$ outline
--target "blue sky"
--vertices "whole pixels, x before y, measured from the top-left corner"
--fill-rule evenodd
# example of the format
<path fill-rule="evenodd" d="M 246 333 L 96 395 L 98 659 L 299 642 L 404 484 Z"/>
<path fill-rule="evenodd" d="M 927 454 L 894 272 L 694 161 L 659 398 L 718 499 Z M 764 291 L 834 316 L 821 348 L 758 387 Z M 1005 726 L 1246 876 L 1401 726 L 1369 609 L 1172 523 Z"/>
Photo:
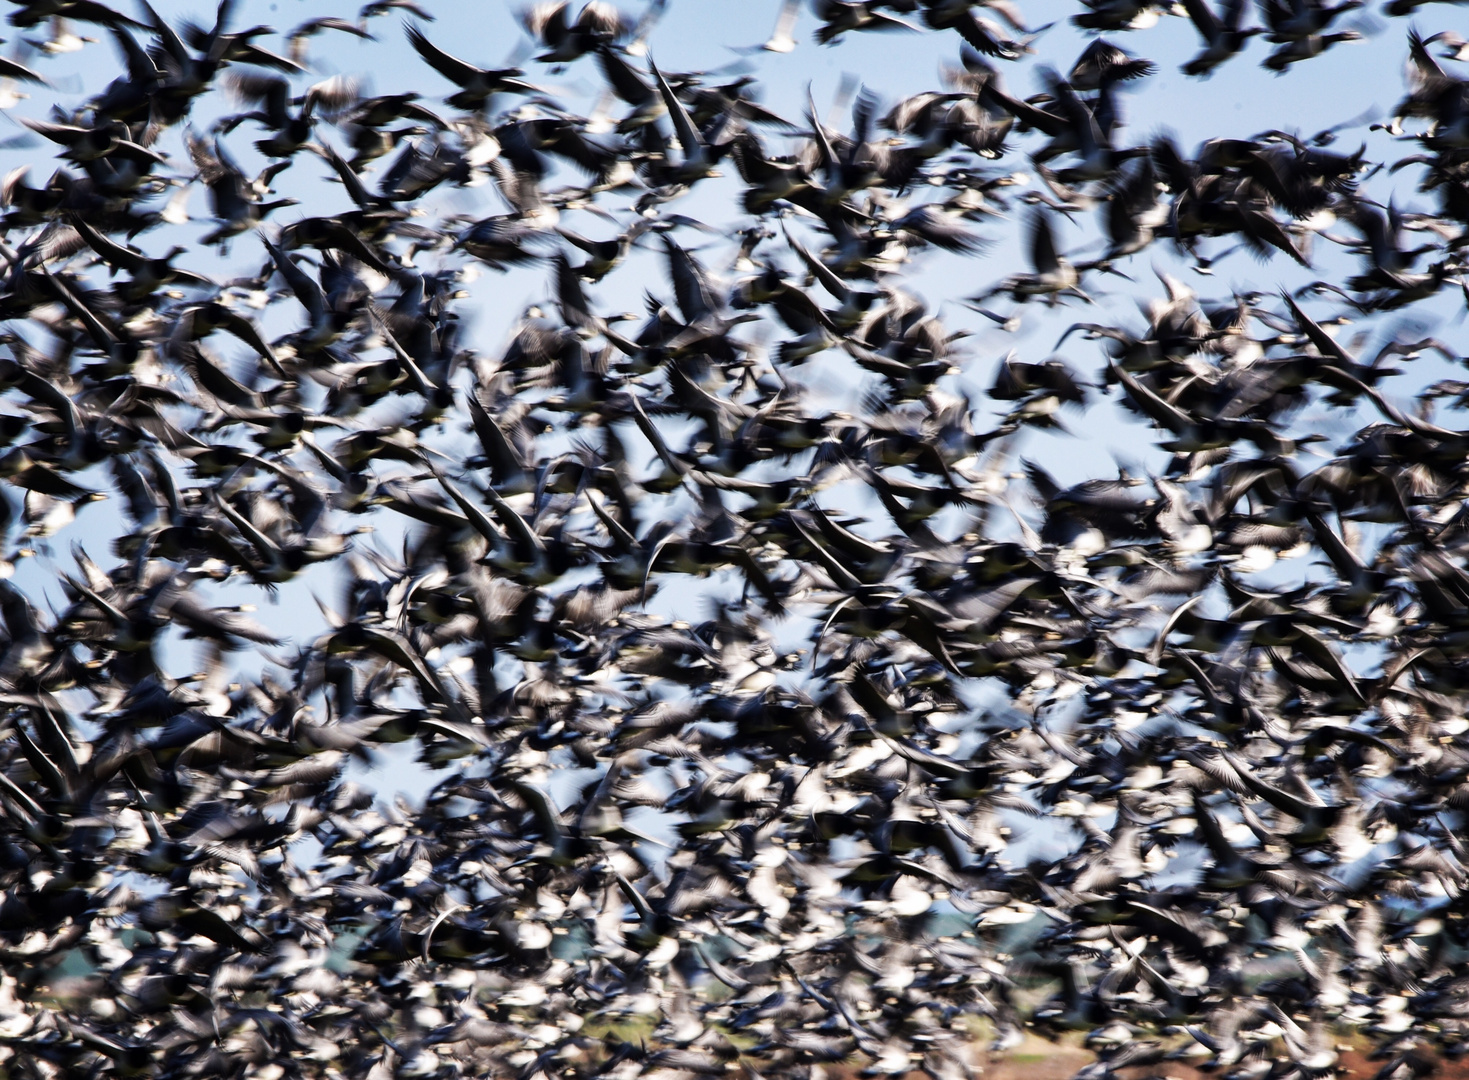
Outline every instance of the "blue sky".
<path fill-rule="evenodd" d="M 1343 45 L 1278 77 L 1257 66 L 1269 47 L 1259 39 L 1207 80 L 1187 78 L 1177 70 L 1198 48 L 1198 36 L 1187 19 L 1169 17 L 1142 33 L 1112 35 L 1114 42 L 1158 62 L 1159 71 L 1126 96 L 1129 143 L 1142 144 L 1159 132 L 1172 131 L 1186 150 L 1210 136 L 1244 137 L 1273 127 L 1309 135 L 1367 112 L 1383 119 L 1401 94 L 1407 20 L 1380 20 L 1370 41 Z M 769 37 L 781 0 L 673 0 L 649 41 L 653 57 L 667 71 L 737 69 L 761 80 L 764 104 L 800 124 L 808 85 L 824 115 L 844 78 L 854 78 L 889 102 L 939 84 L 940 69 L 958 61 L 958 37 L 951 33 L 852 34 L 829 48 L 811 42 L 815 18 L 803 10 L 797 27 L 798 47 L 788 55 L 758 53 L 745 59 L 730 47 L 755 46 Z M 1232 289 L 1298 288 L 1317 277 L 1341 277 L 1357 259 L 1319 242 L 1316 273 L 1308 273 L 1281 257 L 1262 265 L 1243 253 L 1221 262 L 1212 278 L 1193 274 L 1162 241 L 1125 266 L 1135 285 L 1111 277 L 1097 283 L 1098 306 L 1026 311 L 1020 332 L 1008 335 L 957 302 L 1025 266 L 1014 222 L 979 228 L 995 245 L 979 260 L 925 253 L 911 268 L 906 282 L 956 329 L 969 329 L 964 370 L 951 388 L 973 392 L 990 384 L 996 364 L 1012 347 L 1026 360 L 1046 359 L 1064 328 L 1078 320 L 1139 324 L 1135 299 L 1160 294 L 1153 267 L 1178 275 L 1206 298 L 1226 299 Z M 397 15 L 373 21 L 376 43 L 328 32 L 311 42 L 318 72 L 298 84 L 337 72 L 365 75 L 370 92 L 421 91 L 430 107 L 450 88 L 409 50 Z M 1114 406 L 1103 401 L 1065 421 L 1083 440 L 1033 436 L 1023 449 L 1066 482 L 1106 473 L 1108 457 L 1145 467 L 1162 467 L 1144 428 L 1121 422 Z M 494 67 L 528 51 L 511 3 L 426 1 L 438 19 L 424 30 L 440 47 L 472 63 Z M 493 355 L 523 308 L 548 297 L 547 272 L 536 268 L 505 275 L 486 272 L 470 285 L 471 298 L 462 304 L 474 347 Z M 1023 5 L 1031 25 L 1055 24 L 1035 41 L 1036 59 L 1004 70 L 1011 90 L 1023 96 L 1040 90 L 1035 71 L 1042 62 L 1066 71 L 1088 41 L 1066 21 L 1074 6 L 1044 1 Z M 60 100 L 77 103 L 120 68 L 113 45 L 98 28 L 77 28 L 104 39 L 77 54 L 32 60 L 68 92 Z M 219 602 L 257 602 L 259 620 L 303 645 L 324 627 L 307 589 L 291 586 L 275 607 L 248 586 L 219 589 Z M 275 216 L 276 225 L 348 205 L 322 161 L 303 153 L 277 183 L 281 192 L 302 199 L 302 207 Z M 644 288 L 665 293 L 662 258 L 650 250 L 591 293 L 603 311 L 638 310 Z M 311 0 L 240 3 L 238 25 L 267 22 L 283 32 L 312 15 L 351 15 L 350 5 Z M 589 58 L 554 76 L 528 62 L 531 77 L 576 111 L 587 112 L 600 91 L 600 72 Z M 54 565 L 69 565 L 68 543 L 81 539 L 99 557 L 121 524 L 116 507 L 105 503 L 87 510 L 77 524 L 53 539 Z M 737 177 L 726 175 L 670 208 L 720 227 L 733 225 Z M 427 208 L 481 215 L 504 211 L 491 187 L 432 195 Z M 840 357 L 825 357 L 802 372 L 841 407 L 854 386 Z M 1410 171 L 1375 176 L 1367 188 L 1379 200 L 1428 209 Z M 1369 157 L 1391 162 L 1415 148 L 1363 128 L 1342 133 L 1342 149 L 1367 141 Z M 0 153 L 0 169 L 35 162 L 32 183 L 42 182 L 54 166 L 47 145 Z M 1464 352 L 1462 326 L 1431 320 L 1462 305 L 1450 296 L 1413 314 Z M 1063 250 L 1083 248 L 1098 238 L 1094 213 L 1057 230 Z M 1074 338 L 1062 354 L 1087 378 L 1096 374 L 1102 358 L 1097 346 Z M 165 18 L 213 23 L 213 6 L 168 0 L 156 5 Z M 687 236 L 713 270 L 724 269 L 732 246 L 721 237 Z M 258 242 L 248 235 L 235 241 L 230 260 L 236 269 L 257 269 L 266 258 Z M 376 779 L 384 789 L 422 790 L 423 777 L 399 762 Z M 249 145 L 258 136 L 247 122 L 227 142 L 248 171 L 260 165 Z M 180 264 L 221 277 L 227 276 L 215 253 L 201 248 L 181 258 Z M 326 600 L 336 595 L 335 569 L 325 566 L 306 576 L 305 585 Z M 396 549 L 402 525 L 378 515 L 373 543 Z M 38 590 L 52 571 L 40 561 L 17 571 L 24 587 Z M 1427 33 L 1451 23 L 1453 8 L 1427 8 L 1418 20 Z M 592 236 L 608 236 L 611 225 L 582 214 L 566 223 Z M 50 98 L 34 87 L 16 113 L 41 115 Z M 159 251 L 177 238 L 158 233 L 139 237 L 140 247 Z M 296 315 L 287 303 L 268 329 L 286 333 Z M 621 216 L 635 193 L 610 195 L 603 204 Z M 189 207 L 201 220 L 207 213 L 206 194 L 198 188 Z M 176 674 L 188 671 L 196 659 L 180 649 Z M 1012 169 L 1027 168 L 1023 155 L 1014 155 Z M 163 148 L 179 152 L 176 132 Z M 1334 313 L 1328 305 L 1314 305 L 1318 316 Z M 675 603 L 666 593 L 651 609 Z"/>

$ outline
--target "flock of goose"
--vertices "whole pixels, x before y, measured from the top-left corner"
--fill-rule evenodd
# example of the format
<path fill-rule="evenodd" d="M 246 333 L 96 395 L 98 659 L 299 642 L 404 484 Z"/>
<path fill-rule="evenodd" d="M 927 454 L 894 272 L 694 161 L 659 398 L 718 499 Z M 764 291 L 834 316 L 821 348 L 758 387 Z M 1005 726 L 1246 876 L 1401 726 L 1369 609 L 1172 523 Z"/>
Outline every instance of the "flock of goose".
<path fill-rule="evenodd" d="M 661 11 L 541 2 L 522 14 L 534 61 L 478 68 L 482 44 L 443 40 L 428 10 L 403 0 L 307 21 L 278 41 L 230 0 L 199 24 L 82 0 L 11 0 L 18 50 L 0 62 L 0 100 L 58 164 L 14 170 L 0 187 L 0 534 L 0 1067 L 7 1077 L 502 1077 L 523 1080 L 819 1076 L 834 1068 L 968 1080 L 983 1069 L 978 1049 L 1077 1035 L 1096 1055 L 1087 1080 L 1201 1068 L 1238 1080 L 1326 1077 L 1352 1046 L 1379 1059 L 1381 1080 L 1414 1080 L 1469 1049 L 1469 838 L 1469 443 L 1459 348 L 1429 333 L 1469 292 L 1469 45 L 1388 19 L 1445 9 L 1393 0 L 1375 29 L 1322 0 L 1083 0 L 1069 18 L 1091 41 L 1067 72 L 1025 63 L 1045 31 L 1009 0 L 816 0 L 781 4 L 765 53 L 820 49 L 855 34 L 932 32 L 943 84 L 884 107 L 864 89 L 837 123 L 810 102 L 760 103 L 753 77 L 674 71 L 675 43 L 649 46 Z M 1258 55 L 1277 74 L 1371 31 L 1363 62 L 1394 66 L 1408 37 L 1407 92 L 1372 138 L 1401 152 L 1378 162 L 1331 132 L 1128 143 L 1120 100 L 1159 72 L 1141 53 L 1150 25 L 1187 18 L 1202 46 L 1169 62 L 1193 78 Z M 1037 308 L 1075 315 L 1060 345 L 983 353 L 915 293 L 917 262 L 980 256 L 964 315 L 994 342 Z M 321 37 L 403 35 L 445 97 L 308 74 Z M 1075 451 L 1085 407 L 1122 415 L 1154 466 L 1067 484 L 1035 446 Z M 1290 268 L 1361 259 L 1354 275 L 1201 301 L 1190 286 L 1237 249 Z M 550 281 L 498 351 L 471 348 L 464 330 L 474 279 Z M 105 88 L 67 109 L 45 65 L 82 47 L 123 62 Z M 364 767 L 410 747 L 436 781 L 420 805 L 366 789 Z M 324 635 L 284 639 L 239 601 L 323 597 Z M 1167 255 L 1141 322 L 1098 300 Z M 602 87 L 588 118 L 539 84 L 565 70 Z M 597 294 L 654 265 L 641 314 L 612 312 Z M 1100 220 L 1095 259 L 1059 249 L 1062 220 Z M 717 228 L 693 210 L 717 189 L 739 201 Z M 1417 185 L 1411 210 L 1367 195 L 1392 179 Z M 278 188 L 305 175 L 321 193 L 299 204 Z M 816 370 L 855 389 L 837 408 Z"/>

